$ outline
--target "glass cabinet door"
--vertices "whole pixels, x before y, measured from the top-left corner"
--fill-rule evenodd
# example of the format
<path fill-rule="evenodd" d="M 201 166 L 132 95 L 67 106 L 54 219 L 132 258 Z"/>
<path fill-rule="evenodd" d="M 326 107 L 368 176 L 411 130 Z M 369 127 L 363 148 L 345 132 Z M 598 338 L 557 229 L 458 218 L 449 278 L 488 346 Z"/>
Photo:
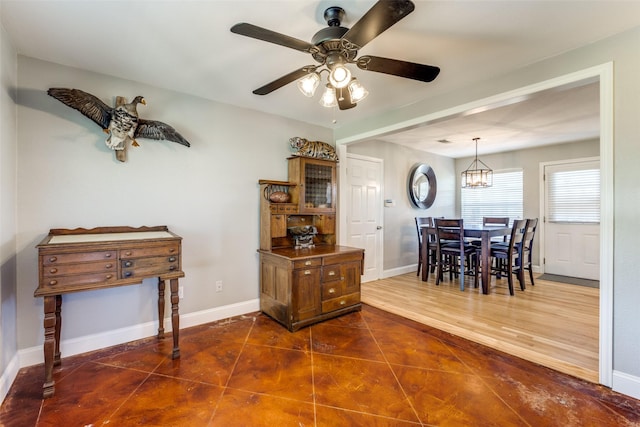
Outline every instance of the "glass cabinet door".
<path fill-rule="evenodd" d="M 336 166 L 335 162 L 309 158 L 298 157 L 294 158 L 290 158 L 290 172 L 289 179 L 299 184 L 298 204 L 300 212 L 315 213 L 324 213 L 335 212 L 336 196 Z"/>

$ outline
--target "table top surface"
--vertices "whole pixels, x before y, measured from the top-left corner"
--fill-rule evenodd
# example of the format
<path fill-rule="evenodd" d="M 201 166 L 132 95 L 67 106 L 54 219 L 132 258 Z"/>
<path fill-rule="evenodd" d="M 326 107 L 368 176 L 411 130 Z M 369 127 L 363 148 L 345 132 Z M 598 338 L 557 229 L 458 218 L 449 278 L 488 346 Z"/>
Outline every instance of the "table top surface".
<path fill-rule="evenodd" d="M 145 232 L 135 232 L 113 233 L 86 234 L 64 235 L 54 235 L 49 239 L 48 244 L 88 243 L 113 241 L 136 240 L 167 238 L 171 238 L 175 237 L 173 234 L 167 231 L 149 231 Z"/>

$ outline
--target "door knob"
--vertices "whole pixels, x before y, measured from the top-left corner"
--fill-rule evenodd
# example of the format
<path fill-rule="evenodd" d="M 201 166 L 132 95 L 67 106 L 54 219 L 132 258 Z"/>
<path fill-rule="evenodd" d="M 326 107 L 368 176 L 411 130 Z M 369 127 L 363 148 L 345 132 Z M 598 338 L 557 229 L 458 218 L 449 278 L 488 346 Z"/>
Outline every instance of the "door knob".
<path fill-rule="evenodd" d="M 383 228 L 382 226 L 377 226 L 376 229 L 379 230 Z"/>

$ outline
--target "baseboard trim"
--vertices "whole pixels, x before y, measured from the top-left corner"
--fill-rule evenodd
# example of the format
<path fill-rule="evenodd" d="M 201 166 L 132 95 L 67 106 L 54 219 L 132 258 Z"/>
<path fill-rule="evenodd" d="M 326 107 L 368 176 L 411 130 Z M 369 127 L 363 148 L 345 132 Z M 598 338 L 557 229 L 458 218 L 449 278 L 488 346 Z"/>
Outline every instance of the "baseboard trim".
<path fill-rule="evenodd" d="M 621 372 L 613 370 L 612 379 L 612 389 L 617 392 L 627 395 L 636 399 L 640 399 L 640 377 L 631 375 Z"/>
<path fill-rule="evenodd" d="M 60 347 L 64 357 L 76 355 L 156 335 L 158 326 L 156 322 L 147 322 L 142 324 L 105 332 L 62 341 Z M 259 298 L 242 302 L 186 314 L 180 316 L 180 328 L 186 328 L 257 311 L 259 311 Z M 19 350 L 18 354 L 19 368 L 44 363 L 43 347 L 41 345 Z M 170 317 L 165 319 L 165 332 L 172 331 Z M 16 378 L 14 374 L 11 383 Z"/>
<path fill-rule="evenodd" d="M 19 359 L 16 353 L 12 358 L 4 371 L 0 377 L 0 402 L 3 402 L 11 386 L 15 380 L 20 369 L 19 364 Z"/>
<path fill-rule="evenodd" d="M 417 263 L 415 264 L 409 265 L 395 268 L 383 271 L 383 278 L 388 278 L 412 272 L 416 274 L 417 268 Z"/>

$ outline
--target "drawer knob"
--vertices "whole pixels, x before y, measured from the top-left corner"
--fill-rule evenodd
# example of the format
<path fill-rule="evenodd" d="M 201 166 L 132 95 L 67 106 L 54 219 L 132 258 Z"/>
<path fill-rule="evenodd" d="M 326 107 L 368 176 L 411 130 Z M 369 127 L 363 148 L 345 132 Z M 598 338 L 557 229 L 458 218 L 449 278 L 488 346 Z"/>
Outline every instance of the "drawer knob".
<path fill-rule="evenodd" d="M 110 263 L 109 263 L 104 266 L 108 269 L 109 269 L 113 267 L 114 266 Z"/>
<path fill-rule="evenodd" d="M 329 294 L 334 294 L 336 292 L 335 288 L 330 288 L 328 291 Z"/>
<path fill-rule="evenodd" d="M 124 267 L 131 267 L 132 263 L 131 261 L 126 261 L 124 265 L 126 266 Z"/>
<path fill-rule="evenodd" d="M 172 266 L 169 267 L 170 272 L 171 271 L 175 270 L 176 267 L 172 265 Z"/>
<path fill-rule="evenodd" d="M 335 274 L 335 271 L 331 271 L 327 274 L 330 276 L 335 276 L 336 272 Z"/>
<path fill-rule="evenodd" d="M 111 279 L 113 277 L 112 274 L 107 274 L 106 277 L 106 279 Z"/>
<path fill-rule="evenodd" d="M 171 253 L 173 253 L 175 250 L 175 248 L 170 248 L 169 251 Z"/>
<path fill-rule="evenodd" d="M 304 275 L 311 275 L 311 270 L 305 270 L 304 273 Z"/>
<path fill-rule="evenodd" d="M 125 254 L 127 256 L 131 256 L 132 252 L 130 251 L 126 251 Z"/>
<path fill-rule="evenodd" d="M 52 268 L 49 270 L 51 274 L 54 274 L 58 272 L 58 269 L 56 268 Z"/>
<path fill-rule="evenodd" d="M 168 261 L 171 262 L 175 262 L 176 260 L 176 258 L 174 257 L 169 257 Z"/>
<path fill-rule="evenodd" d="M 125 278 L 126 277 L 130 277 L 132 276 L 132 272 L 130 271 L 128 271 L 124 273 Z"/>
<path fill-rule="evenodd" d="M 346 301 L 345 300 L 341 300 L 340 303 L 340 305 L 345 305 L 346 303 Z"/>
<path fill-rule="evenodd" d="M 112 254 L 110 253 L 106 253 L 105 256 L 107 258 L 111 258 Z"/>
<path fill-rule="evenodd" d="M 342 281 L 344 281 L 345 280 L 343 275 L 340 279 Z"/>
<path fill-rule="evenodd" d="M 57 284 L 57 280 L 51 280 L 49 283 L 49 285 L 55 285 Z"/>
<path fill-rule="evenodd" d="M 57 261 L 57 257 L 53 256 L 49 258 L 49 262 L 55 262 Z"/>
<path fill-rule="evenodd" d="M 305 265 L 308 266 L 312 264 L 312 261 L 311 260 L 307 260 L 306 262 L 305 260 Z"/>

